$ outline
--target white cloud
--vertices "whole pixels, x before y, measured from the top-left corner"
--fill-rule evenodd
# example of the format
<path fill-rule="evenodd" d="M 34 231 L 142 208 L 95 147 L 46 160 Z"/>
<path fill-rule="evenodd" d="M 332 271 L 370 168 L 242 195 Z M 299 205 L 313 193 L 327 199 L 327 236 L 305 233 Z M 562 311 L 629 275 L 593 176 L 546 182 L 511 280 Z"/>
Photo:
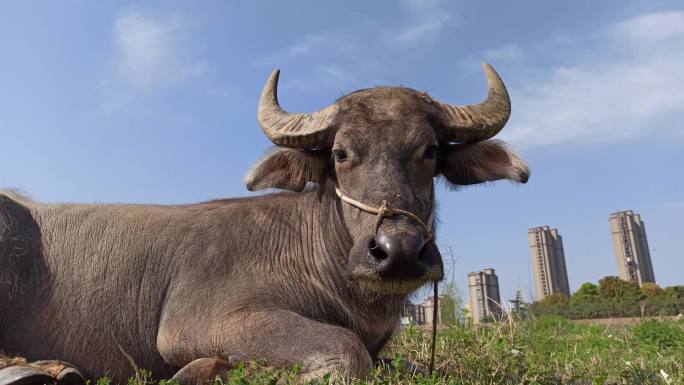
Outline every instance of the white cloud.
<path fill-rule="evenodd" d="M 401 2 L 405 9 L 408 17 L 398 29 L 387 31 L 385 40 L 389 43 L 406 47 L 421 44 L 432 44 L 452 19 L 452 15 L 445 6 L 444 0 L 403 0 Z"/>
<path fill-rule="evenodd" d="M 402 5 L 407 8 L 411 12 L 426 12 L 430 13 L 441 8 L 443 4 L 443 0 L 401 0 Z"/>
<path fill-rule="evenodd" d="M 310 57 L 314 57 L 318 60 L 325 60 L 331 58 L 345 57 L 352 56 L 357 53 L 357 46 L 356 41 L 362 37 L 357 36 L 352 32 L 348 33 L 339 31 L 337 32 L 329 32 L 307 35 L 302 38 L 291 45 L 273 54 L 259 58 L 254 63 L 258 65 L 263 66 L 275 64 L 279 65 L 288 61 L 293 61 Z"/>
<path fill-rule="evenodd" d="M 395 42 L 404 45 L 415 45 L 419 43 L 428 41 L 429 42 L 436 38 L 443 28 L 451 19 L 451 15 L 447 13 L 441 14 L 434 14 L 414 20 L 409 23 L 402 29 L 394 33 L 392 39 Z"/>
<path fill-rule="evenodd" d="M 502 133 L 502 137 L 520 147 L 527 148 L 556 145 L 563 146 L 621 141 L 651 135 L 680 139 L 684 138 L 684 133 L 680 122 L 684 120 L 684 73 L 681 69 L 684 61 L 684 29 L 679 30 L 671 25 L 662 27 L 662 32 L 652 31 L 651 44 L 639 44 L 645 35 L 634 32 L 657 20 L 673 20 L 680 16 L 672 17 L 672 13 L 640 15 L 609 28 L 622 31 L 617 34 L 603 34 L 599 42 L 591 42 L 591 55 L 576 62 L 546 70 L 547 74 L 528 81 L 517 79 L 516 86 L 510 87 L 513 109 L 513 114 L 510 123 Z M 676 36 L 681 39 L 660 42 L 656 41 Z M 540 55 L 555 48 L 547 46 L 542 48 Z M 588 44 L 592 37 L 577 44 Z M 638 26 L 631 29 L 626 26 Z"/>
<path fill-rule="evenodd" d="M 642 15 L 618 24 L 615 29 L 618 35 L 633 41 L 653 42 L 679 36 L 680 38 L 684 33 L 684 12 L 669 11 L 667 12 L 662 12 Z"/>
<path fill-rule="evenodd" d="M 293 88 L 310 91 L 326 87 L 334 87 L 343 92 L 369 86 L 369 81 L 374 82 L 385 71 L 381 63 L 387 64 L 406 55 L 406 50 L 432 47 L 453 18 L 448 8 L 449 3 L 443 0 L 401 0 L 398 17 L 390 24 L 370 19 L 336 30 L 327 30 L 304 36 L 290 45 L 272 54 L 257 59 L 254 63 L 261 67 L 280 67 L 289 62 L 295 62 L 307 69 L 305 78 L 294 78 L 288 75 L 282 78 L 281 89 Z"/>
<path fill-rule="evenodd" d="M 285 56 L 289 59 L 295 58 L 300 56 L 304 56 L 308 55 L 313 51 L 320 47 L 329 43 L 330 36 L 323 34 L 317 35 L 311 35 L 307 36 L 302 40 L 294 44 L 287 49 Z"/>
<path fill-rule="evenodd" d="M 524 58 L 525 55 L 523 49 L 519 45 L 515 44 L 508 44 L 497 48 L 486 50 L 482 53 L 487 60 L 496 61 L 504 61 L 509 62 L 514 61 L 518 61 Z"/>
<path fill-rule="evenodd" d="M 170 85 L 191 77 L 203 74 L 207 69 L 207 63 L 200 61 L 191 61 L 184 57 L 184 53 L 179 42 L 183 24 L 179 18 L 165 21 L 149 18 L 136 11 L 130 11 L 115 20 L 114 31 L 117 54 L 117 70 L 120 76 L 136 89 L 148 90 L 161 86 Z"/>
<path fill-rule="evenodd" d="M 290 89 L 294 89 L 308 93 L 317 91 L 322 88 L 327 89 L 338 89 L 340 92 L 340 96 L 357 88 L 358 78 L 346 67 L 338 65 L 320 64 L 315 64 L 308 73 L 308 77 L 304 79 L 295 77 L 285 76 L 282 82 L 279 86 L 280 90 Z"/>
<path fill-rule="evenodd" d="M 430 45 L 439 35 L 452 18 L 451 13 L 444 8 L 441 0 L 403 0 L 402 4 L 406 17 L 400 20 L 393 26 L 371 22 L 355 25 L 351 28 L 335 31 L 327 31 L 305 36 L 291 45 L 271 55 L 259 59 L 255 62 L 260 65 L 296 60 L 306 57 L 314 57 L 319 61 L 331 60 L 348 62 L 351 58 L 368 56 L 363 49 L 372 49 L 375 55 L 381 55 L 392 51 L 403 50 L 407 48 Z"/>

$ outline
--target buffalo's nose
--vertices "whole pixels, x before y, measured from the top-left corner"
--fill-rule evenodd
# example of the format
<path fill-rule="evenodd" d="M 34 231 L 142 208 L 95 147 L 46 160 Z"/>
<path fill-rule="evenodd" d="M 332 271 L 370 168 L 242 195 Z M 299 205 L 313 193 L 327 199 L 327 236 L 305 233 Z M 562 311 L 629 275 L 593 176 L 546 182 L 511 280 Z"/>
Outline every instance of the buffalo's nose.
<path fill-rule="evenodd" d="M 413 233 L 401 232 L 388 234 L 383 232 L 378 232 L 377 236 L 370 239 L 369 250 L 370 256 L 375 259 L 380 266 L 381 275 L 405 275 L 407 269 L 413 269 L 425 244 L 424 236 L 419 233 Z"/>

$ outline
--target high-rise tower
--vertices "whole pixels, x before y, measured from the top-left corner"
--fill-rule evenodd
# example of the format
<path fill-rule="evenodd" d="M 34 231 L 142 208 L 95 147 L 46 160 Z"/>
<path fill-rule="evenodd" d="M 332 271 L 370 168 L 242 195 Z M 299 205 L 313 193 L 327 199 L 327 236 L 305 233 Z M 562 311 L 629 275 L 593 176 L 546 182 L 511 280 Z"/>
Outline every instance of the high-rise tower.
<path fill-rule="evenodd" d="M 630 210 L 610 214 L 609 220 L 615 253 L 619 277 L 624 280 L 635 282 L 640 286 L 646 282 L 655 282 L 654 274 L 645 230 L 645 226 L 639 215 Z"/>
<path fill-rule="evenodd" d="M 532 260 L 532 268 L 535 277 L 536 299 L 541 300 L 548 295 L 555 293 L 561 293 L 569 297 L 570 292 L 566 267 L 562 238 L 556 229 L 550 229 L 548 225 L 529 229 L 528 234 Z"/>
<path fill-rule="evenodd" d="M 472 272 L 468 274 L 469 295 L 470 309 L 474 323 L 478 323 L 488 317 L 498 321 L 502 320 L 503 316 L 503 312 L 500 297 L 498 278 L 494 269 L 489 268 L 478 272 Z"/>

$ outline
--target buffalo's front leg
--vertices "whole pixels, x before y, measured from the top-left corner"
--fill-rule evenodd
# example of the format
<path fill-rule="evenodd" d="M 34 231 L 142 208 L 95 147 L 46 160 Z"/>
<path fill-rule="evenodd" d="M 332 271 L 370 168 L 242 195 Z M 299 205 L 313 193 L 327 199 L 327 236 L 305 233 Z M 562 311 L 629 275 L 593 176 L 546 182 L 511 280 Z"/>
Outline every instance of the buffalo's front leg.
<path fill-rule="evenodd" d="M 179 370 L 172 378 L 172 380 L 176 381 L 181 385 L 198 385 L 210 383 L 215 377 L 224 377 L 234 366 L 237 360 L 233 358 L 233 362 L 215 358 L 200 358 L 194 360 Z"/>
<path fill-rule="evenodd" d="M 290 311 L 274 309 L 232 315 L 222 323 L 213 323 L 207 328 L 189 327 L 167 318 L 162 321 L 158 337 L 158 347 L 162 356 L 167 362 L 181 367 L 198 358 L 217 357 L 226 360 L 233 355 L 242 360 L 264 360 L 273 367 L 289 368 L 296 364 L 302 364 L 302 375 L 305 380 L 320 377 L 329 372 L 336 377 L 350 377 L 363 378 L 368 374 L 373 365 L 371 357 L 360 339 L 352 332 L 344 328 L 315 321 Z"/>

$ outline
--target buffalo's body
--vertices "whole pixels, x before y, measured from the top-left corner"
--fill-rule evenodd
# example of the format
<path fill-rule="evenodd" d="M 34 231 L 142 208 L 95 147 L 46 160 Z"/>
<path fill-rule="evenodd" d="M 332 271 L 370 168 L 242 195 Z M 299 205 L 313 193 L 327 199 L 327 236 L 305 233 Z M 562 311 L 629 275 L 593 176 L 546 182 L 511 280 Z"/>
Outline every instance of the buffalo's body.
<path fill-rule="evenodd" d="M 342 271 L 351 241 L 340 221 L 338 202 L 328 193 L 311 192 L 302 194 L 290 193 L 181 206 L 112 205 L 41 205 L 0 193 L 0 258 L 3 295 L 0 299 L 0 346 L 7 353 L 20 353 L 34 360 L 55 357 L 77 364 L 89 377 L 109 373 L 120 380 L 132 372 L 132 367 L 117 345 L 130 355 L 138 366 L 151 369 L 156 376 L 167 376 L 195 358 L 235 355 L 245 358 L 263 358 L 276 365 L 287 365 L 311 355 L 310 365 L 329 366 L 333 360 L 360 361 L 355 369 L 366 370 L 371 360 L 362 348 L 376 354 L 395 325 L 402 296 L 386 295 L 361 301 L 352 290 L 346 290 Z M 350 347 L 359 357 L 344 357 Z M 292 344 L 293 337 L 308 344 Z"/>
<path fill-rule="evenodd" d="M 190 382 L 207 377 L 216 368 L 225 368 L 233 359 L 263 359 L 278 367 L 301 363 L 305 379 L 331 372 L 338 376 L 365 376 L 396 325 L 402 302 L 411 291 L 443 276 L 442 261 L 434 239 L 434 177 L 442 177 L 455 186 L 505 179 L 526 183 L 530 170 L 504 143 L 490 139 L 500 131 L 510 115 L 510 103 L 504 84 L 491 66 L 485 65 L 489 88 L 487 99 L 478 105 L 459 106 L 438 102 L 425 94 L 408 88 L 380 87 L 357 91 L 314 113 L 288 114 L 277 102 L 278 71 L 273 72 L 263 89 L 257 116 L 264 133 L 278 146 L 253 168 L 244 180 L 249 190 L 277 188 L 293 192 L 180 206 L 124 205 L 41 205 L 11 194 L 0 194 L 0 350 L 34 359 L 59 359 L 75 363 L 89 377 L 109 373 L 119 380 L 130 374 L 134 365 L 152 370 L 156 377 L 168 376 L 177 370 Z"/>

